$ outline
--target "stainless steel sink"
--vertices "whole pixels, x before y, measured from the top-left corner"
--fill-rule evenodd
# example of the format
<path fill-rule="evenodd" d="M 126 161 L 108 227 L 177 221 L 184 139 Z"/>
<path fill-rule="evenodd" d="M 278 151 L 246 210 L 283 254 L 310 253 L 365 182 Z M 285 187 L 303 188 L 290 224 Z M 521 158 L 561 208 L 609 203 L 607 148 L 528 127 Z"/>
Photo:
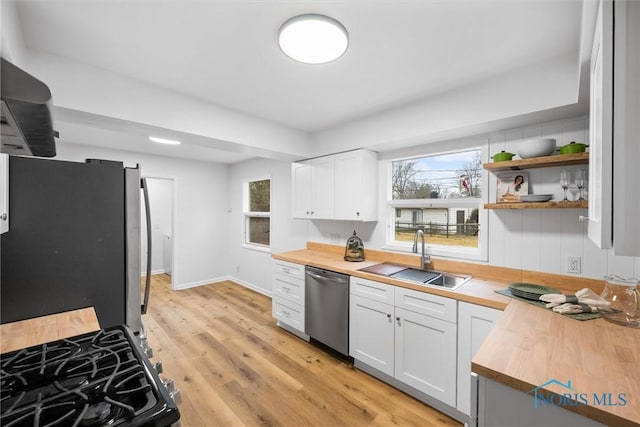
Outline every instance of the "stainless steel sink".
<path fill-rule="evenodd" d="M 461 286 L 473 277 L 473 276 L 434 270 L 425 270 L 388 263 L 375 264 L 375 265 L 358 270 L 405 281 L 416 284 L 434 287 L 439 287 L 454 290 Z"/>

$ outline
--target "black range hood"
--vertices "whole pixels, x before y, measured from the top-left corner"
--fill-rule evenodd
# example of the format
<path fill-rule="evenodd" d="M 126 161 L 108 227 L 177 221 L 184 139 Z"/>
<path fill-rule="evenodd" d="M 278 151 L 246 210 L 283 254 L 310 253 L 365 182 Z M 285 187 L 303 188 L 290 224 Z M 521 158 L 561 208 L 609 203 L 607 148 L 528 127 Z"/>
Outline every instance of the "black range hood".
<path fill-rule="evenodd" d="M 49 89 L 44 83 L 22 70 L 3 58 L 1 58 L 1 68 L 0 72 L 1 82 L 0 96 L 1 100 L 1 152 L 11 154 L 44 157 L 54 157 L 56 153 L 54 137 L 58 137 L 58 133 L 53 130 L 51 107 L 51 93 Z"/>

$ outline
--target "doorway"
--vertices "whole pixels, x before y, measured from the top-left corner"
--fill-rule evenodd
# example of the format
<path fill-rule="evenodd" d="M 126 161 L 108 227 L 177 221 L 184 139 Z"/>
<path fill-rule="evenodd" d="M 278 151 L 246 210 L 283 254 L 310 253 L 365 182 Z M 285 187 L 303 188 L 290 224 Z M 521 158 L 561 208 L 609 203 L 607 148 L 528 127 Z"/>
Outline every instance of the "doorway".
<path fill-rule="evenodd" d="M 171 288 L 175 289 L 174 277 L 175 247 L 173 243 L 175 238 L 175 182 L 174 178 L 152 177 L 146 177 L 149 199 L 151 223 L 151 274 L 165 274 L 171 277 Z M 141 276 L 145 276 L 147 263 L 147 236 L 144 197 L 141 191 Z"/>

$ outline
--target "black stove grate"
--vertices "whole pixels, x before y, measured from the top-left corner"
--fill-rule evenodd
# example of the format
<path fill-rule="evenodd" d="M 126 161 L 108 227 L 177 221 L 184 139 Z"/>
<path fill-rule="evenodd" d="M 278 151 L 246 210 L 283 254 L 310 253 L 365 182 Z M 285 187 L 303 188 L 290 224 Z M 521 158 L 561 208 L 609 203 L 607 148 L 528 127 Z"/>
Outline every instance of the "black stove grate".
<path fill-rule="evenodd" d="M 134 425 L 165 426 L 179 420 L 178 411 L 157 376 L 150 368 L 148 360 L 141 354 L 130 331 L 123 326 L 104 330 L 0 355 L 0 424 L 4 427 L 103 426 Z"/>

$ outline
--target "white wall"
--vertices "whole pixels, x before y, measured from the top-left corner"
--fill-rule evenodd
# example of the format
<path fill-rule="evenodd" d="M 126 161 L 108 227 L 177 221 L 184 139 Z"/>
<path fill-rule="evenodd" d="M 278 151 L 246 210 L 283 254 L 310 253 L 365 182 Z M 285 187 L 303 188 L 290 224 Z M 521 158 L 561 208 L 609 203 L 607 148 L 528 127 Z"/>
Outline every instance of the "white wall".
<path fill-rule="evenodd" d="M 566 274 L 567 256 L 582 257 L 582 272 L 579 276 L 599 279 L 606 274 L 617 274 L 624 277 L 640 277 L 640 257 L 615 257 L 612 250 L 600 250 L 588 239 L 586 224 L 578 221 L 580 215 L 587 215 L 587 209 L 532 209 L 528 210 L 489 210 L 487 228 L 489 237 L 488 246 L 488 264 L 498 266 L 560 274 Z M 457 146 L 462 141 L 445 141 L 415 146 L 379 156 L 379 223 L 363 223 L 336 221 L 310 221 L 309 240 L 330 243 L 343 244 L 355 228 L 367 248 L 377 249 L 385 247 L 387 213 L 386 201 L 387 193 L 387 165 L 389 159 L 445 151 Z M 518 142 L 535 137 L 547 137 L 556 138 L 558 147 L 573 141 L 588 142 L 588 126 L 586 117 L 574 118 L 547 122 L 529 126 L 495 132 L 478 138 L 488 140 L 490 155 L 505 150 L 517 153 Z M 553 194 L 556 199 L 560 198 L 559 174 L 563 167 L 528 170 L 530 181 L 530 192 L 538 194 Z M 495 201 L 495 176 L 489 173 L 489 196 L 491 201 Z M 587 165 L 566 167 L 573 170 Z"/>
<path fill-rule="evenodd" d="M 305 248 L 308 237 L 308 221 L 291 219 L 291 164 L 287 162 L 263 159 L 256 159 L 232 165 L 230 169 L 229 187 L 230 195 L 231 219 L 229 227 L 231 238 L 228 242 L 227 247 L 230 252 L 230 274 L 234 279 L 263 293 L 270 295 L 272 288 L 271 278 L 272 264 L 271 253 L 259 251 L 242 247 L 243 240 L 243 184 L 248 180 L 266 177 L 271 177 L 271 251 L 275 253 Z"/>
<path fill-rule="evenodd" d="M 2 28 L 2 34 L 0 38 L 1 52 L 2 57 L 8 60 L 20 68 L 25 68 L 26 56 L 26 49 L 22 35 L 22 31 L 16 8 L 15 1 L 11 0 L 2 0 L 0 3 L 0 28 Z"/>
<path fill-rule="evenodd" d="M 230 147 L 229 143 L 241 145 L 235 149 L 261 156 L 288 159 L 304 157 L 309 154 L 308 134 L 266 120 L 224 108 L 119 74 L 57 56 L 37 51 L 29 51 L 27 71 L 47 83 L 54 96 L 56 109 L 67 109 L 183 133 L 187 135 L 196 135 L 210 139 L 208 145 Z"/>
<path fill-rule="evenodd" d="M 169 272 L 171 268 L 170 262 L 165 258 L 165 251 L 170 248 L 165 248 L 165 235 L 171 236 L 173 232 L 173 191 L 174 181 L 170 179 L 158 178 L 147 178 L 147 182 L 151 215 L 151 229 L 152 245 L 151 270 L 153 274 Z M 146 273 L 147 253 L 147 238 L 143 235 L 141 242 L 141 262 L 142 274 Z M 146 219 L 144 209 L 144 202 L 142 192 L 141 194 L 141 226 L 145 234 L 146 230 Z"/>
<path fill-rule="evenodd" d="M 168 158 L 128 152 L 111 150 L 70 143 L 57 143 L 58 155 L 56 159 L 62 160 L 83 161 L 87 158 L 98 158 L 122 161 L 128 166 L 141 165 L 141 175 L 146 176 L 174 178 L 176 185 L 175 199 L 177 212 L 175 221 L 174 238 L 175 263 L 173 267 L 173 279 L 175 288 L 182 288 L 212 282 L 228 276 L 229 257 L 228 244 L 230 235 L 228 224 L 229 219 L 227 202 L 229 194 L 228 169 L 226 165 Z"/>

